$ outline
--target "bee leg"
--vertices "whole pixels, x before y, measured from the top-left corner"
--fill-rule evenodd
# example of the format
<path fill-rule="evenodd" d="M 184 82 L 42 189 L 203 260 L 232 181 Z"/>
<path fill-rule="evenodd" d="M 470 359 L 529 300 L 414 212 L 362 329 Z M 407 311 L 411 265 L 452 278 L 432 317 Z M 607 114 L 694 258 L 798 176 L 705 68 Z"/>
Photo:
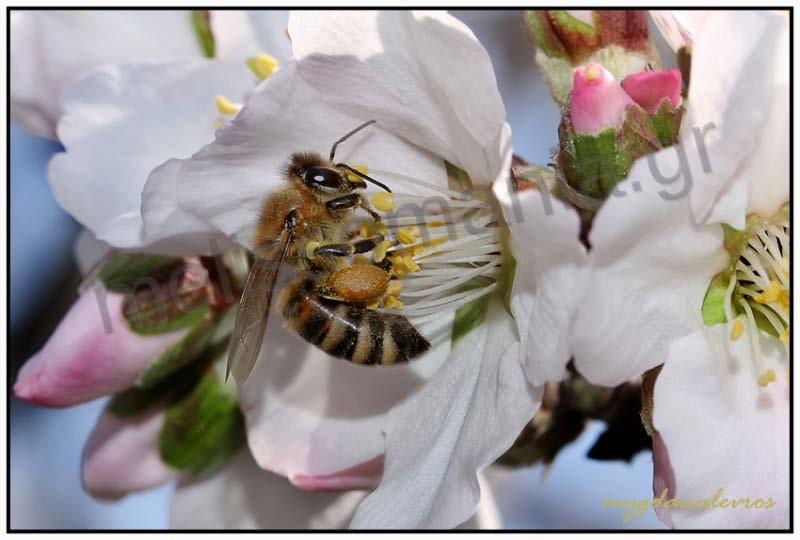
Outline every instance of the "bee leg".
<path fill-rule="evenodd" d="M 384 241 L 384 236 L 379 234 L 378 235 L 348 243 L 341 243 L 323 244 L 316 248 L 313 253 L 314 257 L 325 256 L 331 256 L 346 257 L 351 255 L 365 253 L 372 250 L 379 244 Z"/>
<path fill-rule="evenodd" d="M 374 221 L 381 221 L 381 216 L 370 207 L 368 202 L 364 200 L 360 194 L 353 193 L 336 198 L 331 200 L 326 203 L 327 208 L 331 210 L 342 210 L 354 208 L 361 208 L 368 212 Z"/>

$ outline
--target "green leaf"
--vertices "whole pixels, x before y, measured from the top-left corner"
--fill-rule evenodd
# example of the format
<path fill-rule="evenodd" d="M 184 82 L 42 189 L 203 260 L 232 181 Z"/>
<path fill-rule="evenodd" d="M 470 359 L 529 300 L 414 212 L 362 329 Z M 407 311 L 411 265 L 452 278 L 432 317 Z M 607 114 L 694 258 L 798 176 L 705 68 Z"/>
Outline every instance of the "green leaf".
<path fill-rule="evenodd" d="M 129 293 L 142 284 L 142 280 L 150 276 L 156 271 L 179 264 L 182 260 L 167 256 L 117 252 L 112 255 L 99 271 L 97 277 L 107 290 L 116 292 Z"/>
<path fill-rule="evenodd" d="M 706 293 L 701 310 L 704 323 L 708 326 L 725 323 L 727 319 L 724 310 L 724 302 L 728 286 L 730 282 L 729 274 L 726 272 L 716 276 L 712 281 Z"/>
<path fill-rule="evenodd" d="M 138 310 L 131 310 L 131 313 L 124 313 L 131 329 L 137 333 L 143 335 L 157 335 L 195 326 L 203 322 L 211 316 L 209 307 L 203 307 L 185 312 L 181 312 L 176 316 L 172 318 L 165 318 L 160 316 L 149 321 L 137 316 Z"/>
<path fill-rule="evenodd" d="M 210 15 L 208 11 L 204 10 L 192 10 L 191 15 L 192 25 L 205 57 L 212 58 L 215 56 L 215 43 L 210 23 Z"/>
<path fill-rule="evenodd" d="M 559 129 L 560 148 L 559 155 L 559 163 L 570 185 L 583 194 L 600 200 L 605 199 L 617 183 L 626 178 L 633 163 L 640 157 L 661 148 L 650 119 L 646 112 L 637 105 L 631 105 L 626 108 L 624 122 L 619 130 L 610 127 L 593 134 L 574 133 L 568 114 L 564 114 Z"/>
<path fill-rule="evenodd" d="M 540 10 L 532 10 L 526 12 L 527 31 L 537 50 L 541 51 L 549 57 L 559 58 L 569 60 L 569 55 L 553 29 L 546 11 Z"/>
<path fill-rule="evenodd" d="M 451 345 L 453 347 L 464 337 L 471 331 L 481 325 L 485 319 L 488 307 L 489 299 L 489 295 L 485 295 L 457 309 L 455 313 L 452 329 L 452 336 Z"/>
<path fill-rule="evenodd" d="M 236 400 L 225 391 L 215 370 L 209 369 L 191 392 L 168 407 L 159 443 L 161 457 L 165 463 L 177 469 L 191 471 L 196 474 L 206 471 L 219 464 L 241 447 L 245 440 L 244 419 Z"/>
<path fill-rule="evenodd" d="M 108 411 L 118 417 L 127 417 L 135 415 L 142 412 L 161 399 L 165 397 L 164 391 L 169 389 L 158 386 L 146 389 L 131 388 L 113 396 L 108 405 Z"/>
<path fill-rule="evenodd" d="M 152 386 L 147 388 L 130 388 L 114 396 L 109 403 L 108 411 L 117 416 L 124 417 L 135 415 L 145 410 L 159 401 L 168 404 L 188 393 L 195 385 L 205 371 L 207 363 L 199 362 L 185 366 Z"/>
<path fill-rule="evenodd" d="M 599 35 L 596 29 L 590 25 L 574 17 L 566 10 L 549 10 L 547 14 L 561 41 L 569 52 L 573 60 L 580 61 L 588 56 L 599 47 Z"/>
<path fill-rule="evenodd" d="M 141 388 L 151 387 L 199 357 L 210 343 L 214 326 L 214 322 L 209 315 L 204 319 L 199 321 L 183 338 L 168 349 L 141 374 L 137 386 Z"/>
<path fill-rule="evenodd" d="M 653 127 L 661 145 L 664 147 L 672 146 L 677 141 L 681 120 L 683 113 L 683 105 L 672 110 L 669 99 L 665 98 L 655 113 L 652 118 Z"/>

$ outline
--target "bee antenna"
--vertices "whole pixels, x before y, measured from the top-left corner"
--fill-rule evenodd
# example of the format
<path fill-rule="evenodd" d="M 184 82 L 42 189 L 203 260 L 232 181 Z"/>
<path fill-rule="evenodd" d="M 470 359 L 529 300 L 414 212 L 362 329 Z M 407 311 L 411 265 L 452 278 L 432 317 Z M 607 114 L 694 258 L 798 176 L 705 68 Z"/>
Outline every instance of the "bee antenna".
<path fill-rule="evenodd" d="M 351 173 L 356 175 L 363 179 L 376 185 L 388 192 L 392 192 L 388 186 L 377 180 L 346 164 L 342 163 L 339 163 L 334 166 L 344 168 Z"/>
<path fill-rule="evenodd" d="M 330 161 L 334 161 L 335 152 L 338 145 L 343 142 L 356 133 L 366 127 L 376 122 L 376 120 L 370 120 L 360 125 L 346 134 L 338 140 L 333 144 L 330 153 Z"/>

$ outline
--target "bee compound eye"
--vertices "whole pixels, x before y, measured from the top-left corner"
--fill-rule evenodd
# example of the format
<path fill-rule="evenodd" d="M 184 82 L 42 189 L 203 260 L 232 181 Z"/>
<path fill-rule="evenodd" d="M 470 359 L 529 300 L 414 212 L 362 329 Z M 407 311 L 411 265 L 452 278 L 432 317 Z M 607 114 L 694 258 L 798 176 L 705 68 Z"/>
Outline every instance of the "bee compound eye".
<path fill-rule="evenodd" d="M 326 189 L 339 189 L 341 182 L 341 177 L 339 172 L 333 169 L 325 167 L 311 167 L 306 170 L 303 176 L 304 183 L 310 187 Z"/>

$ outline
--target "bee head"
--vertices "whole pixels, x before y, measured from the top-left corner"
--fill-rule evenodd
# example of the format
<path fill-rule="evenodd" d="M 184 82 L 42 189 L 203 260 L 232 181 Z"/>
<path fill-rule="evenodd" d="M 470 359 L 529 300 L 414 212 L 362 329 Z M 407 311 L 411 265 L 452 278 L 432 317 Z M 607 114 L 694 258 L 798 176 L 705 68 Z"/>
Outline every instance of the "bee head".
<path fill-rule="evenodd" d="M 353 184 L 343 172 L 333 167 L 331 163 L 318 154 L 304 153 L 302 154 L 293 154 L 286 168 L 286 177 L 292 182 L 299 186 L 316 194 L 322 194 L 331 195 L 339 193 L 348 193 L 358 186 Z"/>

